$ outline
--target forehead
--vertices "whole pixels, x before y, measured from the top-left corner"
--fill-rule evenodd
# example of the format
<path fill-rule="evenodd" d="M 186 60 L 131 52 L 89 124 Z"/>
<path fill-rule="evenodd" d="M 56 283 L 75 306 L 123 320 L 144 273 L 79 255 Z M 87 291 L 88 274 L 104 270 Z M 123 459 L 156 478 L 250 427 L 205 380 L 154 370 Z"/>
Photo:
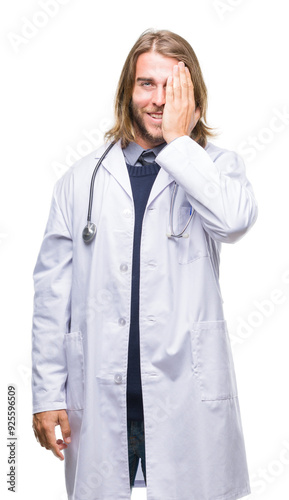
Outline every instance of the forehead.
<path fill-rule="evenodd" d="M 167 80 L 168 76 L 172 73 L 173 67 L 174 65 L 178 64 L 178 60 L 174 58 L 164 56 L 156 52 L 147 52 L 140 55 L 137 60 L 136 67 L 136 78 L 151 78 L 155 80 Z"/>

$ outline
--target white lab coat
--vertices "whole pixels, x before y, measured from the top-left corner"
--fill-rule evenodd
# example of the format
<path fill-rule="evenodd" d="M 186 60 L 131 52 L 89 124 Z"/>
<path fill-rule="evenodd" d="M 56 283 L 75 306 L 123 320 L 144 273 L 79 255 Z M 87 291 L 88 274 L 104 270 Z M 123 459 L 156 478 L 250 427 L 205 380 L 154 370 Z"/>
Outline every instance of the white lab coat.
<path fill-rule="evenodd" d="M 246 177 L 242 159 L 235 153 L 208 143 L 205 150 L 185 135 L 168 144 L 156 158 L 161 167 L 150 194 L 143 220 L 140 263 L 140 346 L 141 372 L 144 413 L 147 489 L 147 500 L 234 500 L 249 494 L 250 489 L 235 375 L 230 343 L 223 312 L 218 276 L 220 242 L 232 243 L 241 238 L 256 219 L 257 209 L 252 189 Z M 47 228 L 34 272 L 35 296 L 33 331 L 33 413 L 66 408 L 72 431 L 72 441 L 65 452 L 65 473 L 69 500 L 130 500 L 126 410 L 126 379 L 130 313 L 132 255 L 134 228 L 134 206 L 129 178 L 121 146 L 117 143 L 105 159 L 97 174 L 95 185 L 92 218 L 97 227 L 97 236 L 90 245 L 82 241 L 82 230 L 86 223 L 88 199 L 91 175 L 104 147 L 80 160 L 56 183 Z M 179 184 L 174 213 L 174 232 L 182 230 L 193 206 L 194 216 L 188 228 L 189 238 L 171 239 L 167 237 L 171 196 L 174 180 Z M 140 464 L 135 482 L 139 486 L 145 486 Z"/>

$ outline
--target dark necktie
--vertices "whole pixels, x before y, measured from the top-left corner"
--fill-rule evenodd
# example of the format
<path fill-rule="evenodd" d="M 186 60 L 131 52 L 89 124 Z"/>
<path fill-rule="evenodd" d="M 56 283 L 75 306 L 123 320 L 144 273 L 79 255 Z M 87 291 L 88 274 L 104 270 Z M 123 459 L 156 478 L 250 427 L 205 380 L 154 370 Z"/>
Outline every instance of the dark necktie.
<path fill-rule="evenodd" d="M 150 166 L 153 164 L 155 164 L 156 166 L 155 159 L 156 155 L 155 154 L 153 151 L 149 150 L 145 151 L 144 150 L 138 159 L 138 161 L 144 166 Z"/>

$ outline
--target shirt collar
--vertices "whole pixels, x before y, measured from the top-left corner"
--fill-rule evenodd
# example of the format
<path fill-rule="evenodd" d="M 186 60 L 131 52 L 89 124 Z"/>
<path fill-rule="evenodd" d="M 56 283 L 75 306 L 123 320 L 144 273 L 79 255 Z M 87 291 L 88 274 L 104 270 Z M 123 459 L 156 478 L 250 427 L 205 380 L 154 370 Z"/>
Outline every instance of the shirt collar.
<path fill-rule="evenodd" d="M 166 142 L 163 143 L 151 149 L 146 150 L 136 143 L 134 142 L 130 142 L 127 147 L 123 149 L 123 153 L 125 157 L 126 162 L 132 166 L 136 164 L 139 157 L 142 153 L 144 151 L 153 151 L 156 157 L 160 151 L 166 146 Z"/>

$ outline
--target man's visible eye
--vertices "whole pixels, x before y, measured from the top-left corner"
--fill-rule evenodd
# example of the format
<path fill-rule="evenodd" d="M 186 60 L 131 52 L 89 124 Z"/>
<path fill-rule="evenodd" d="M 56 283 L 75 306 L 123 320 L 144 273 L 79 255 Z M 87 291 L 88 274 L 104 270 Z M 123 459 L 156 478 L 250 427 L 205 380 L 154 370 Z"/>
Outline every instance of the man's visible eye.
<path fill-rule="evenodd" d="M 142 82 L 141 86 L 148 88 L 148 87 L 152 86 L 152 83 L 150 82 Z"/>

